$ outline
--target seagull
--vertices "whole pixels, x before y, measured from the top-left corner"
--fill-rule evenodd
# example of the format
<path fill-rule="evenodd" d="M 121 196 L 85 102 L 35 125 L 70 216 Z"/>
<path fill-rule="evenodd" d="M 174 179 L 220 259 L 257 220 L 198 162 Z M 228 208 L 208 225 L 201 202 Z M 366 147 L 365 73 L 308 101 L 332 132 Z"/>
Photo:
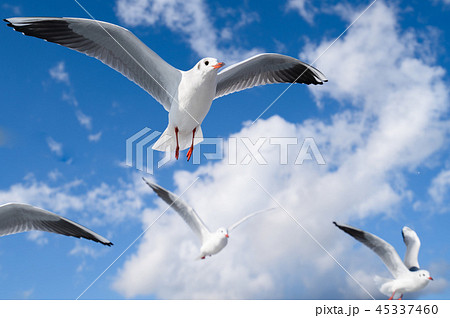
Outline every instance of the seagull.
<path fill-rule="evenodd" d="M 211 232 L 197 214 L 194 209 L 174 194 L 167 190 L 143 178 L 146 184 L 164 201 L 178 213 L 198 237 L 200 238 L 202 245 L 200 249 L 200 254 L 199 259 L 205 259 L 206 256 L 211 256 L 218 253 L 227 245 L 230 232 L 243 222 L 256 215 L 274 209 L 272 208 L 258 211 L 248 215 L 227 228 L 221 227 L 214 232 Z"/>
<path fill-rule="evenodd" d="M 90 240 L 109 246 L 113 245 L 113 243 L 101 236 L 83 226 L 63 217 L 43 209 L 26 204 L 18 203 L 8 203 L 0 206 L 0 236 L 4 236 L 12 234 L 36 230 L 50 232 L 80 238 L 84 238 Z"/>
<path fill-rule="evenodd" d="M 191 157 L 194 145 L 204 140 L 201 125 L 210 108 L 213 100 L 222 96 L 256 86 L 275 83 L 287 83 L 322 84 L 328 81 L 319 70 L 297 59 L 283 55 L 271 53 L 259 54 L 221 70 L 225 64 L 212 57 L 203 58 L 191 69 L 187 71 L 178 70 L 165 61 L 128 30 L 116 25 L 96 20 L 76 18 L 30 17 L 16 17 L 3 20 L 18 32 L 61 45 L 95 58 L 121 73 L 141 87 L 157 100 L 169 113 L 168 126 L 152 148 L 159 151 L 175 151 L 175 158 L 179 158 L 179 151 L 189 148 L 187 160 Z"/>
<path fill-rule="evenodd" d="M 383 294 L 390 295 L 389 301 L 393 299 L 396 293 L 401 294 L 398 300 L 403 299 L 403 293 L 417 291 L 425 287 L 433 279 L 428 271 L 420 269 L 418 262 L 418 256 L 420 245 L 420 241 L 415 231 L 405 226 L 402 230 L 403 240 L 407 248 L 403 262 L 393 246 L 382 239 L 372 234 L 347 225 L 341 225 L 333 222 L 337 227 L 365 245 L 375 252 L 382 260 L 394 277 L 394 280 L 388 280 L 381 286 L 380 290 Z"/>

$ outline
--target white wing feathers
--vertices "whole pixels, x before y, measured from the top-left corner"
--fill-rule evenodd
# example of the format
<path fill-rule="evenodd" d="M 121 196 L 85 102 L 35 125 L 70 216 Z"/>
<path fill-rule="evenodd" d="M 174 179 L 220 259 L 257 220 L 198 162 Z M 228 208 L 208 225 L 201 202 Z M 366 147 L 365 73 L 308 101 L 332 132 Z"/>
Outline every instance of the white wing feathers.
<path fill-rule="evenodd" d="M 337 227 L 348 234 L 368 247 L 376 253 L 382 260 L 394 277 L 396 278 L 404 273 L 409 272 L 407 268 L 402 261 L 398 254 L 392 246 L 388 243 L 382 239 L 372 234 L 350 226 L 344 225 L 340 225 L 335 222 L 333 222 Z"/>
<path fill-rule="evenodd" d="M 169 191 L 143 178 L 143 179 L 150 188 L 164 201 L 179 214 L 192 230 L 198 235 L 202 242 L 211 234 L 209 230 L 197 214 L 194 209 L 177 196 Z"/>
<path fill-rule="evenodd" d="M 79 238 L 83 238 L 104 244 L 109 246 L 114 245 L 110 241 L 83 226 L 63 217 L 57 215 L 53 213 L 30 205 L 17 203 L 10 203 L 0 206 L 0 236 L 35 230 L 55 233 Z"/>
<path fill-rule="evenodd" d="M 405 226 L 402 231 L 403 240 L 407 248 L 404 259 L 405 266 L 409 269 L 414 268 L 419 269 L 420 267 L 418 261 L 418 257 L 420 246 L 420 240 L 415 231 Z"/>
<path fill-rule="evenodd" d="M 320 71 L 309 65 L 297 59 L 283 55 L 271 53 L 267 53 L 254 56 L 243 61 L 226 68 L 218 74 L 217 81 L 217 85 L 215 98 L 256 86 L 261 85 L 277 83 L 289 83 L 322 84 L 328 81 Z"/>
<path fill-rule="evenodd" d="M 270 211 L 275 209 L 274 207 L 272 208 L 265 209 L 263 210 L 257 211 L 243 218 L 229 227 L 228 228 L 228 233 L 229 233 L 235 228 L 239 225 L 247 220 L 252 217 L 256 215 L 261 213 Z"/>
<path fill-rule="evenodd" d="M 168 110 L 176 93 L 181 77 L 181 72 L 167 63 L 128 30 L 119 26 L 104 22 L 94 20 L 77 18 L 52 18 L 34 17 L 32 18 L 13 18 L 5 19 L 9 26 L 26 35 L 32 36 L 56 43 L 95 58 L 121 73 L 144 89 Z"/>

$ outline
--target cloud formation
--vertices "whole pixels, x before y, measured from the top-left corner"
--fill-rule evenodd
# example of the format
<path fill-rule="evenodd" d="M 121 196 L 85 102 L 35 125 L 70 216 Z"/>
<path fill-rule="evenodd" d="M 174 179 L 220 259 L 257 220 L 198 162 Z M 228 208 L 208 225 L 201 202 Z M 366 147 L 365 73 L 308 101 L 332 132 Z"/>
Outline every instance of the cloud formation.
<path fill-rule="evenodd" d="M 77 109 L 76 114 L 77 120 L 79 121 L 80 125 L 82 125 L 85 129 L 90 130 L 92 129 L 92 118 L 89 116 L 88 116 L 81 111 Z"/>
<path fill-rule="evenodd" d="M 49 73 L 52 79 L 53 79 L 57 82 L 63 83 L 69 87 L 70 91 L 68 92 L 64 91 L 62 94 L 62 99 L 75 108 L 75 115 L 80 125 L 87 130 L 91 131 L 93 126 L 92 121 L 92 117 L 87 115 L 80 109 L 78 101 L 72 90 L 72 84 L 70 83 L 69 74 L 65 68 L 65 64 L 62 60 L 61 62 L 57 63 L 54 67 L 50 68 Z M 88 134 L 88 140 L 92 142 L 97 142 L 100 140 L 102 132 L 95 134 Z"/>
<path fill-rule="evenodd" d="M 450 170 L 443 170 L 433 179 L 430 188 L 429 186 L 428 192 L 434 204 L 437 206 L 438 210 L 442 212 L 449 211 L 448 205 L 446 203 L 450 197 Z"/>
<path fill-rule="evenodd" d="M 57 63 L 54 67 L 50 68 L 49 73 L 50 75 L 55 81 L 64 83 L 68 85 L 70 84 L 69 78 L 69 74 L 68 73 L 65 69 L 65 64 L 62 60 L 61 62 Z"/>
<path fill-rule="evenodd" d="M 102 135 L 102 131 L 98 131 L 100 132 L 94 134 L 90 134 L 88 137 L 88 140 L 92 142 L 97 142 L 101 139 Z"/>
<path fill-rule="evenodd" d="M 261 50 L 257 49 L 246 50 L 230 43 L 230 40 L 237 41 L 236 31 L 247 24 L 252 22 L 256 19 L 255 14 L 240 12 L 239 17 L 233 26 L 227 26 L 221 29 L 216 28 L 210 16 L 210 9 L 204 0 L 194 0 L 190 1 L 176 0 L 116 0 L 116 9 L 117 15 L 124 24 L 134 27 L 141 25 L 155 25 L 159 24 L 165 26 L 175 33 L 180 34 L 190 46 L 193 51 L 203 58 L 208 56 L 220 59 L 224 59 L 229 63 L 236 62 L 256 54 Z M 230 10 L 234 13 L 232 9 L 228 10 L 220 10 L 224 14 L 228 14 Z"/>
<path fill-rule="evenodd" d="M 288 0 L 287 5 L 287 9 L 292 10 L 296 10 L 299 14 L 302 17 L 310 24 L 314 23 L 313 22 L 314 16 L 317 12 L 317 9 L 313 6 L 312 5 L 310 0 Z"/>
<path fill-rule="evenodd" d="M 52 137 L 48 137 L 47 140 L 47 144 L 51 152 L 52 152 L 58 156 L 59 157 L 63 156 L 63 147 L 62 143 L 55 141 Z"/>
<path fill-rule="evenodd" d="M 27 175 L 23 181 L 12 185 L 7 189 L 0 190 L 0 202 L 20 202 L 29 204 L 43 208 L 58 214 L 70 217 L 73 213 L 77 216 L 72 218 L 76 221 L 87 226 L 95 225 L 101 226 L 118 224 L 126 219 L 135 219 L 139 217 L 140 213 L 144 206 L 145 197 L 148 196 L 148 192 L 137 175 L 131 178 L 130 182 L 125 182 L 119 179 L 117 185 L 111 185 L 104 183 L 95 186 L 89 187 L 81 180 L 76 180 L 54 186 L 44 181 L 39 181 L 32 175 Z M 54 181 L 50 175 L 50 179 Z"/>
<path fill-rule="evenodd" d="M 302 226 L 349 270 L 374 296 L 383 298 L 373 280 L 374 273 L 389 275 L 380 261 L 370 250 L 358 250 L 359 259 L 345 257 L 352 248 L 353 240 L 343 240 L 331 222 L 335 220 L 342 222 L 361 220 L 379 215 L 389 216 L 414 195 L 404 179 L 412 169 L 424 164 L 429 157 L 439 151 L 446 140 L 449 127 L 441 118 L 448 110 L 449 100 L 442 67 L 431 64 L 420 55 L 422 47 L 414 30 L 402 31 L 397 22 L 396 9 L 379 0 L 316 64 L 330 79 L 326 86 L 310 88 L 318 103 L 325 108 L 328 99 L 339 102 L 342 106 L 326 120 L 310 119 L 293 123 L 276 116 L 258 121 L 253 125 L 248 124 L 229 138 L 250 138 L 254 143 L 261 137 L 297 137 L 300 143 L 289 146 L 288 164 L 281 166 L 279 148 L 266 143 L 259 149 L 269 165 L 257 165 L 255 159 L 244 165 L 240 164 L 249 151 L 241 141 L 237 143 L 238 164 L 229 165 L 231 155 L 226 144 L 224 159 L 214 163 L 204 164 L 193 172 L 177 171 L 174 175 L 175 193 L 182 193 L 195 178 L 200 178 L 182 197 L 212 226 L 211 230 L 234 221 L 251 211 L 272 206 L 278 202 L 287 211 L 256 218 L 232 234 L 228 246 L 220 253 L 205 261 L 195 261 L 200 244 L 178 215 L 169 211 L 143 236 L 135 253 L 130 256 L 118 272 L 112 287 L 126 297 L 149 295 L 159 298 L 224 298 L 228 299 L 263 298 L 298 298 L 302 299 L 327 298 L 369 298 L 314 241 L 301 227 Z M 312 136 L 328 165 L 318 165 L 312 159 L 300 165 L 294 164 L 303 140 Z M 319 43 L 310 42 L 300 55 L 303 60 L 315 60 L 334 39 L 323 38 Z M 142 220 L 145 229 L 167 206 L 155 197 L 155 207 L 145 210 Z M 349 20 L 359 12 L 350 11 Z"/>

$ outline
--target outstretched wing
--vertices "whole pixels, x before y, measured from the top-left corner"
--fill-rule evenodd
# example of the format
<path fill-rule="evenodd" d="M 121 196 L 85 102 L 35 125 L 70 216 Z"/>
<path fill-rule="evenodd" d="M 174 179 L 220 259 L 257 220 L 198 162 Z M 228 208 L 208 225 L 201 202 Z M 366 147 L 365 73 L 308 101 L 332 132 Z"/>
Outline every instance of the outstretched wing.
<path fill-rule="evenodd" d="M 5 19 L 9 26 L 26 35 L 32 36 L 56 43 L 98 59 L 136 83 L 150 94 L 167 109 L 168 111 L 181 79 L 181 72 L 167 63 L 128 30 L 119 26 L 104 22 L 89 19 L 73 18 L 17 17 Z"/>
<path fill-rule="evenodd" d="M 408 270 L 393 247 L 388 243 L 382 239 L 372 234 L 350 226 L 346 225 L 340 225 L 335 222 L 333 222 L 337 227 L 348 234 L 368 247 L 376 253 L 382 260 L 392 274 L 395 278 L 404 273 L 408 272 Z"/>
<path fill-rule="evenodd" d="M 407 248 L 404 259 L 404 263 L 407 268 L 411 270 L 412 269 L 419 269 L 420 267 L 418 261 L 418 257 L 420 246 L 420 240 L 415 231 L 405 226 L 402 231 L 403 240 Z"/>
<path fill-rule="evenodd" d="M 256 215 L 261 213 L 270 211 L 275 209 L 275 207 L 271 207 L 273 208 L 264 209 L 264 210 L 257 211 L 243 218 L 229 227 L 228 230 L 229 233 L 235 228 L 239 225 L 244 222 L 248 219 Z"/>
<path fill-rule="evenodd" d="M 328 81 L 320 71 L 313 67 L 297 59 L 283 55 L 271 53 L 267 53 L 257 55 L 235 64 L 225 69 L 218 74 L 216 92 L 215 98 L 256 86 L 277 83 L 289 83 L 322 84 Z"/>
<path fill-rule="evenodd" d="M 53 213 L 30 205 L 17 203 L 9 203 L 4 205 L 0 206 L 0 236 L 35 230 L 55 233 L 79 238 L 83 238 L 104 244 L 109 246 L 114 245 L 110 241 L 83 226 L 63 217 L 57 215 Z"/>
<path fill-rule="evenodd" d="M 210 234 L 209 230 L 197 214 L 194 209 L 177 196 L 169 191 L 143 178 L 146 183 L 156 194 L 172 208 L 177 212 L 200 239 L 203 242 L 206 237 Z"/>

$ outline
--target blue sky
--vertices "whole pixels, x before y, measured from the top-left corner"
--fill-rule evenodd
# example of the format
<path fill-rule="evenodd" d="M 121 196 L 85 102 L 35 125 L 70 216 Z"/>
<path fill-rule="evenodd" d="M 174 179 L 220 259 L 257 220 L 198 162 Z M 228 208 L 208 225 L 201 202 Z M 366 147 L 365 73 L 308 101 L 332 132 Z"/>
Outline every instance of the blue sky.
<path fill-rule="evenodd" d="M 450 196 L 448 55 L 446 43 L 450 43 L 450 26 L 444 17 L 450 10 L 449 0 L 377 2 L 339 39 L 329 46 L 371 2 L 367 1 L 323 1 L 293 0 L 272 2 L 250 1 L 147 1 L 119 0 L 80 2 L 97 19 L 125 26 L 171 65 L 187 71 L 201 58 L 209 55 L 229 64 L 260 52 L 275 52 L 299 58 L 319 68 L 330 81 L 322 86 L 292 85 L 254 125 L 250 124 L 286 89 L 288 85 L 268 85 L 216 99 L 202 126 L 204 137 L 224 139 L 226 153 L 222 159 L 185 162 L 183 151 L 179 160 L 155 170 L 153 176 L 125 165 L 125 140 L 145 127 L 162 132 L 167 124 L 167 112 L 150 95 L 115 71 L 96 60 L 54 44 L 24 36 L 3 25 L 0 29 L 1 59 L 0 156 L 1 160 L 0 203 L 18 201 L 40 206 L 85 225 L 114 242 L 111 248 L 91 242 L 44 233 L 17 234 L 0 239 L 0 272 L 0 299 L 75 299 L 166 209 L 166 205 L 153 195 L 140 178 L 144 176 L 181 195 L 191 204 L 212 229 L 230 224 L 255 210 L 280 204 L 375 297 L 383 299 L 372 277 L 390 275 L 377 256 L 334 227 L 332 221 L 354 225 L 386 239 L 403 255 L 405 250 L 400 233 L 405 224 L 416 230 L 423 244 L 418 262 L 436 278 L 425 289 L 406 298 L 449 299 L 450 242 L 448 233 Z M 201 262 L 195 260 L 200 243 L 176 214 L 169 210 L 84 293 L 81 299 L 206 299 L 367 299 L 371 298 L 282 210 L 251 221 L 234 231 L 227 247 L 220 254 Z M 89 17 L 75 1 L 16 1 L 0 2 L 1 17 L 26 16 Z M 288 165 L 280 164 L 278 148 L 267 142 L 260 149 L 268 163 L 229 164 L 231 154 L 226 151 L 229 137 L 236 138 L 239 163 L 248 153 L 241 140 L 280 137 L 297 138 L 301 143 L 289 147 Z M 308 159 L 301 166 L 294 163 L 304 139 L 313 137 L 327 165 Z M 200 151 L 211 152 L 211 148 L 199 146 Z"/>

